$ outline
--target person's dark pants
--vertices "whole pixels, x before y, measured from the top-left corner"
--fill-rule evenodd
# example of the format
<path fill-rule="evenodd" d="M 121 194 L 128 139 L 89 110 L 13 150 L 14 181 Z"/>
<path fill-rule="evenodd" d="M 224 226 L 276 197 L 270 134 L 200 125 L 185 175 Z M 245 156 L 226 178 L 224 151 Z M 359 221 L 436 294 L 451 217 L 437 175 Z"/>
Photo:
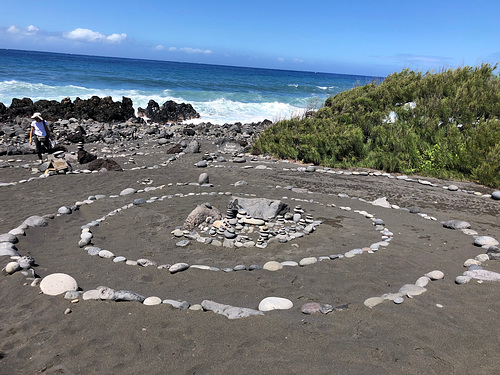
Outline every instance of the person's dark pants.
<path fill-rule="evenodd" d="M 36 152 L 38 156 L 39 160 L 42 160 L 42 152 L 49 153 L 50 149 L 50 141 L 48 137 L 42 137 L 41 140 L 38 136 L 34 136 L 34 140 L 36 148 Z"/>

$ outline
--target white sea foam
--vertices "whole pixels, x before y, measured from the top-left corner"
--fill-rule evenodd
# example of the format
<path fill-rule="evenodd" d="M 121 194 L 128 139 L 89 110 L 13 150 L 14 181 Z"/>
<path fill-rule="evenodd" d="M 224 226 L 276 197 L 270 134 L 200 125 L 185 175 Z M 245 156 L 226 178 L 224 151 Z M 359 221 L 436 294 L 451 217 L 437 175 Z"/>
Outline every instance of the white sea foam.
<path fill-rule="evenodd" d="M 71 85 L 65 86 L 53 86 L 13 81 L 0 82 L 0 102 L 10 106 L 12 98 L 19 98 L 28 97 L 35 101 L 43 99 L 60 101 L 68 97 L 72 100 L 78 98 L 87 99 L 95 95 L 100 97 L 111 96 L 114 101 L 121 101 L 124 96 L 130 98 L 136 111 L 140 107 L 145 109 L 151 99 L 161 105 L 168 100 L 172 100 L 178 103 L 190 103 L 200 115 L 200 119 L 187 121 L 190 123 L 209 122 L 213 124 L 219 124 L 239 122 L 246 123 L 262 121 L 266 119 L 273 121 L 299 115 L 308 105 L 308 99 L 296 100 L 292 104 L 275 101 L 271 102 L 242 102 L 222 98 L 210 99 L 211 95 L 207 93 L 199 93 L 200 100 L 188 100 L 175 94 L 170 90 L 151 92 L 136 90 L 100 89 L 93 89 Z"/>

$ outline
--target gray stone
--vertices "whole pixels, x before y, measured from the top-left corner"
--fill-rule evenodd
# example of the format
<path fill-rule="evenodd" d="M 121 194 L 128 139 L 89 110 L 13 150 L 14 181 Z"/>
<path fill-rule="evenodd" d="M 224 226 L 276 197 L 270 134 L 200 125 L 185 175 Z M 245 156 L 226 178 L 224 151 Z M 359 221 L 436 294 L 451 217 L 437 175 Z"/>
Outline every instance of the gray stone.
<path fill-rule="evenodd" d="M 500 191 L 495 191 L 491 193 L 491 198 L 495 200 L 500 200 Z"/>
<path fill-rule="evenodd" d="M 143 198 L 137 198 L 139 199 L 135 199 L 133 202 L 134 205 L 141 205 L 146 203 L 146 200 Z"/>
<path fill-rule="evenodd" d="M 486 247 L 497 246 L 500 244 L 499 243 L 495 238 L 488 236 L 474 236 L 475 242 L 474 240 L 474 245 L 479 246 Z"/>
<path fill-rule="evenodd" d="M 222 215 L 218 209 L 212 206 L 210 208 L 205 204 L 200 204 L 189 214 L 184 223 L 184 229 L 188 230 L 192 230 L 199 225 L 205 222 L 209 217 L 215 220 L 222 219 Z"/>
<path fill-rule="evenodd" d="M 468 282 L 472 279 L 470 276 L 465 276 L 461 275 L 463 276 L 457 276 L 455 280 L 455 283 L 458 284 L 464 284 Z"/>
<path fill-rule="evenodd" d="M 183 247 L 187 246 L 190 242 L 190 241 L 186 239 L 187 240 L 183 240 L 176 242 L 176 246 Z"/>
<path fill-rule="evenodd" d="M 25 220 L 24 219 L 23 225 L 27 226 L 28 227 L 44 227 L 48 225 L 48 221 L 46 218 L 39 216 L 33 215 L 35 216 L 31 216 Z"/>
<path fill-rule="evenodd" d="M 67 214 L 71 214 L 72 212 L 71 208 L 64 206 L 63 206 L 58 209 L 58 214 L 62 214 L 60 215 Z"/>
<path fill-rule="evenodd" d="M 208 300 L 204 300 L 201 304 L 204 310 L 211 311 L 224 316 L 230 319 L 235 319 L 244 318 L 252 316 L 263 316 L 264 314 L 260 311 L 247 308 L 243 308 L 226 305 L 222 304 L 212 301 Z"/>
<path fill-rule="evenodd" d="M 435 270 L 425 274 L 424 276 L 425 276 L 432 280 L 437 280 L 442 279 L 444 278 L 444 274 L 443 272 L 438 270 Z"/>
<path fill-rule="evenodd" d="M 397 297 L 392 301 L 396 304 L 400 304 L 404 302 L 404 298 L 402 297 Z"/>
<path fill-rule="evenodd" d="M 0 242 L 0 256 L 19 256 L 19 254 L 15 245 L 10 242 Z"/>
<path fill-rule="evenodd" d="M 124 196 L 133 194 L 137 192 L 137 190 L 133 188 L 127 188 L 125 189 L 120 192 L 120 196 Z"/>
<path fill-rule="evenodd" d="M 198 182 L 200 185 L 204 184 L 208 184 L 209 182 L 209 177 L 208 173 L 202 173 L 199 175 Z"/>
<path fill-rule="evenodd" d="M 311 302 L 303 305 L 302 304 L 301 311 L 302 313 L 307 314 L 311 314 L 315 313 L 320 312 L 321 308 L 321 306 L 319 303 Z"/>
<path fill-rule="evenodd" d="M 415 296 L 419 295 L 425 292 L 427 288 L 422 287 L 412 284 L 406 284 L 400 288 L 399 291 L 402 295 Z"/>
<path fill-rule="evenodd" d="M 202 160 L 198 162 L 194 165 L 199 168 L 203 168 L 207 167 L 208 164 L 206 160 Z"/>
<path fill-rule="evenodd" d="M 183 271 L 189 268 L 189 265 L 186 263 L 174 263 L 169 269 L 170 273 L 172 274 Z"/>
<path fill-rule="evenodd" d="M 494 271 L 482 270 L 470 270 L 472 271 L 468 271 L 464 272 L 463 276 L 467 276 L 475 279 L 487 281 L 500 281 L 500 273 L 492 272 Z"/>
<path fill-rule="evenodd" d="M 455 220 L 449 220 L 447 221 L 442 222 L 443 226 L 443 227 L 451 229 L 467 229 L 471 228 L 471 224 L 465 221 Z"/>
<path fill-rule="evenodd" d="M 252 198 L 232 197 L 229 201 L 227 207 L 234 210 L 244 209 L 251 217 L 265 220 L 271 218 L 273 218 L 279 215 L 283 215 L 291 210 L 290 209 L 289 206 L 279 200 L 274 200 L 263 198 Z"/>
<path fill-rule="evenodd" d="M 364 305 L 370 308 L 372 308 L 381 303 L 385 301 L 384 300 L 382 297 L 373 297 L 369 298 L 364 301 Z"/>
<path fill-rule="evenodd" d="M 449 185 L 448 188 L 449 191 L 458 191 L 459 188 L 455 185 Z"/>
<path fill-rule="evenodd" d="M 101 250 L 100 248 L 93 246 L 91 246 L 84 249 L 87 250 L 88 254 L 92 256 L 98 255 Z"/>
<path fill-rule="evenodd" d="M 186 301 L 180 301 L 168 299 L 166 299 L 161 302 L 164 304 L 166 304 L 171 305 L 171 306 L 180 310 L 185 310 L 189 308 L 190 306 L 190 304 Z"/>
<path fill-rule="evenodd" d="M 0 243 L 4 242 L 8 242 L 14 244 L 18 242 L 18 238 L 14 235 L 10 233 L 7 233 L 0 235 Z"/>
<path fill-rule="evenodd" d="M 158 264 L 154 261 L 147 259 L 142 258 L 137 260 L 137 265 L 144 267 L 152 266 L 156 267 L 157 265 Z"/>
<path fill-rule="evenodd" d="M 67 290 L 64 296 L 65 299 L 72 300 L 76 299 L 80 297 L 82 293 L 76 290 Z"/>
<path fill-rule="evenodd" d="M 333 311 L 334 309 L 334 307 L 332 305 L 328 304 L 321 304 L 320 308 L 320 312 L 323 314 L 327 314 Z"/>

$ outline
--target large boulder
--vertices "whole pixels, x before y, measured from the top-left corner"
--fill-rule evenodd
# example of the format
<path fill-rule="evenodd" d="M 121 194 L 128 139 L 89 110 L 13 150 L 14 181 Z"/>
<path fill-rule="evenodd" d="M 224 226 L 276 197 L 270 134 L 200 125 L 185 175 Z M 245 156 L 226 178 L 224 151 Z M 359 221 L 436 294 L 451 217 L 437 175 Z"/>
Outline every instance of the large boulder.
<path fill-rule="evenodd" d="M 168 101 L 164 103 L 161 107 L 154 100 L 150 100 L 146 109 L 138 108 L 138 113 L 144 113 L 151 121 L 161 123 L 175 122 L 179 122 L 195 118 L 199 118 L 200 116 L 192 106 L 191 104 L 183 103 L 179 104 L 173 101 Z"/>
<path fill-rule="evenodd" d="M 290 207 L 279 200 L 273 200 L 265 198 L 253 198 L 231 197 L 228 203 L 228 208 L 236 211 L 240 209 L 244 210 L 254 218 L 265 219 L 265 220 L 274 218 L 278 215 L 283 215 L 290 211 Z"/>
<path fill-rule="evenodd" d="M 109 171 L 123 171 L 122 167 L 115 161 L 111 159 L 106 159 L 108 158 L 100 159 L 100 158 L 93 161 L 88 165 L 88 169 L 92 171 L 96 170 L 98 171 L 104 168 L 105 169 Z"/>
<path fill-rule="evenodd" d="M 219 210 L 209 204 L 205 203 L 198 206 L 190 213 L 185 221 L 184 225 L 184 229 L 188 230 L 192 230 L 200 224 L 206 221 L 206 219 L 210 217 L 215 220 L 218 220 L 222 218 L 222 216 Z"/>

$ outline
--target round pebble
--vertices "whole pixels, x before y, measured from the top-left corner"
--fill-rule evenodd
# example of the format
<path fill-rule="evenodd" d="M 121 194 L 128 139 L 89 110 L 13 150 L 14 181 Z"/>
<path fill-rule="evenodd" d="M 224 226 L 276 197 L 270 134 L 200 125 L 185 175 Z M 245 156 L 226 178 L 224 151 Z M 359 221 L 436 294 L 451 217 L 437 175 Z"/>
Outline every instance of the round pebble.
<path fill-rule="evenodd" d="M 162 303 L 162 299 L 158 297 L 154 296 L 150 296 L 152 297 L 147 297 L 143 302 L 144 305 L 152 306 L 154 305 L 158 305 Z"/>
<path fill-rule="evenodd" d="M 304 266 L 311 265 L 317 262 L 319 260 L 315 257 L 308 257 L 300 260 L 299 263 L 300 266 Z"/>
<path fill-rule="evenodd" d="M 270 261 L 266 263 L 265 263 L 263 267 L 264 270 L 271 271 L 277 271 L 283 269 L 283 265 L 281 263 L 274 261 Z"/>
<path fill-rule="evenodd" d="M 263 312 L 267 311 L 278 310 L 284 310 L 291 309 L 293 306 L 293 302 L 285 298 L 277 297 L 268 297 L 266 298 L 265 298 L 259 303 L 258 310 Z"/>
<path fill-rule="evenodd" d="M 62 273 L 55 273 L 47 276 L 43 278 L 40 284 L 40 288 L 43 293 L 49 295 L 58 295 L 64 293 L 69 290 L 77 290 L 78 286 L 75 279 L 69 275 Z"/>
<path fill-rule="evenodd" d="M 443 272 L 438 270 L 435 270 L 430 272 L 426 274 L 425 275 L 425 276 L 432 280 L 437 280 L 442 279 L 444 278 L 444 274 Z"/>
<path fill-rule="evenodd" d="M 400 304 L 404 302 L 404 298 L 402 297 L 398 297 L 396 298 L 392 301 L 396 304 Z"/>
<path fill-rule="evenodd" d="M 315 313 L 320 312 L 321 308 L 321 306 L 319 303 L 311 302 L 312 303 L 307 303 L 303 305 L 302 304 L 301 311 L 302 313 L 307 314 L 311 314 Z"/>

